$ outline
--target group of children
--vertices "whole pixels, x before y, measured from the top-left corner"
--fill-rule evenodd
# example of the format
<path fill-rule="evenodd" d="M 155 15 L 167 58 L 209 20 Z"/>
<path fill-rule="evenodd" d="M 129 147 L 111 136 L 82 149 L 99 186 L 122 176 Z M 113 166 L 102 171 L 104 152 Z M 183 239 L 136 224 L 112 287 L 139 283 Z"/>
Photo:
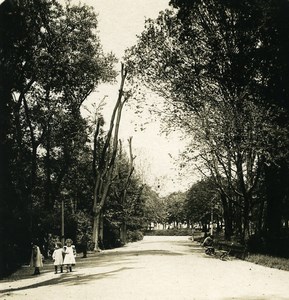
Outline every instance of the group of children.
<path fill-rule="evenodd" d="M 60 272 L 63 273 L 63 266 L 66 266 L 66 271 L 68 272 L 72 272 L 72 266 L 76 263 L 75 259 L 76 255 L 76 250 L 72 240 L 68 238 L 65 242 L 66 245 L 63 247 L 61 242 L 57 242 L 55 246 L 55 249 L 52 255 L 54 262 L 55 274 L 57 274 L 59 268 Z M 31 259 L 31 266 L 34 266 L 35 270 L 33 275 L 37 275 L 40 274 L 40 269 L 43 265 L 42 259 L 42 255 L 38 246 L 37 245 L 33 245 Z"/>
<path fill-rule="evenodd" d="M 55 273 L 56 275 L 58 271 L 58 267 L 60 268 L 60 272 L 63 273 L 63 265 L 67 266 L 66 267 L 67 272 L 72 272 L 72 265 L 75 265 L 76 250 L 74 245 L 71 244 L 73 243 L 71 239 L 66 239 L 66 244 L 63 248 L 61 243 L 59 242 L 56 243 L 56 247 L 52 255 L 53 260 L 54 260 Z"/>

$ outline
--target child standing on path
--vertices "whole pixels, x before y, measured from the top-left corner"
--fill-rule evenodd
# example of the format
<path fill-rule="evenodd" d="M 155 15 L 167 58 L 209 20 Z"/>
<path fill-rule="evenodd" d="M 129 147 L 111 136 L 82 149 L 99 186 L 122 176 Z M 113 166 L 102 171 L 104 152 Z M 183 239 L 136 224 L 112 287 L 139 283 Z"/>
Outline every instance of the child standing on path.
<path fill-rule="evenodd" d="M 33 244 L 32 247 L 31 259 L 30 264 L 31 267 L 34 267 L 34 274 L 32 275 L 39 275 L 40 273 L 40 267 L 43 267 L 42 256 L 42 255 L 39 248 L 36 244 Z"/>
<path fill-rule="evenodd" d="M 55 249 L 52 255 L 53 261 L 54 259 L 55 274 L 57 274 L 58 269 L 58 265 L 60 268 L 60 272 L 63 273 L 63 250 L 62 245 L 59 241 L 58 243 L 57 241 Z"/>
<path fill-rule="evenodd" d="M 66 246 L 64 246 L 64 251 L 65 255 L 63 264 L 67 266 L 66 267 L 67 272 L 72 272 L 72 265 L 75 265 L 75 259 L 76 253 L 75 246 L 71 244 L 74 242 L 70 239 L 67 239 L 66 242 Z"/>

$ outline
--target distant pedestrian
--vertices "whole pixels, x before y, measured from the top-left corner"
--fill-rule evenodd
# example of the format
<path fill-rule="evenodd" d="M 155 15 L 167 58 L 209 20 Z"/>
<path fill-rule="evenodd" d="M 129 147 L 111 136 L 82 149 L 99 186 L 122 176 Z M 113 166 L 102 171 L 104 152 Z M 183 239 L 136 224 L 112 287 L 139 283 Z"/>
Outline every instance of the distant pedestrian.
<path fill-rule="evenodd" d="M 40 273 L 40 267 L 43 267 L 43 262 L 42 260 L 43 258 L 39 248 L 36 244 L 33 244 L 32 247 L 31 259 L 30 264 L 31 267 L 34 267 L 34 271 L 33 275 L 39 275 Z"/>
<path fill-rule="evenodd" d="M 192 226 L 192 231 L 191 229 L 192 235 L 192 241 L 194 241 L 194 234 L 195 230 Z"/>
<path fill-rule="evenodd" d="M 208 235 L 210 236 L 206 237 L 203 243 L 203 246 L 206 248 L 205 253 L 209 255 L 211 255 L 215 253 L 215 250 L 213 246 L 214 244 L 214 240 L 213 235 Z"/>
<path fill-rule="evenodd" d="M 55 249 L 52 255 L 52 257 L 54 261 L 55 274 L 57 274 L 58 270 L 58 266 L 60 268 L 60 272 L 63 273 L 63 259 L 64 251 L 61 242 L 57 242 L 55 246 Z"/>
<path fill-rule="evenodd" d="M 66 243 L 66 246 L 64 246 L 63 251 L 65 254 L 63 264 L 67 266 L 66 267 L 67 272 L 72 272 L 72 266 L 76 264 L 75 258 L 76 256 L 76 250 L 74 245 L 73 244 L 72 246 L 73 242 L 71 239 L 67 239 L 65 243 Z"/>
<path fill-rule="evenodd" d="M 83 258 L 87 258 L 87 251 L 89 238 L 87 233 L 85 232 L 84 232 L 82 237 L 81 240 L 81 246 L 83 254 Z"/>
<path fill-rule="evenodd" d="M 209 247 L 213 246 L 214 240 L 212 235 L 210 235 L 206 237 L 203 243 L 204 248 L 205 247 Z"/>

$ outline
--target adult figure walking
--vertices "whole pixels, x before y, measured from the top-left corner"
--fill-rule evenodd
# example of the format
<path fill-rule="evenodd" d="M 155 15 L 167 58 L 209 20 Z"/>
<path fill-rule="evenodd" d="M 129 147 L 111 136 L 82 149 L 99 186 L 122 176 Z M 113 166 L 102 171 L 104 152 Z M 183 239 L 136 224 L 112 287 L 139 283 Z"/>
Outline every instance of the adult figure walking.
<path fill-rule="evenodd" d="M 86 258 L 87 258 L 87 251 L 89 238 L 87 233 L 86 230 L 83 234 L 82 238 L 81 239 L 81 246 L 83 254 L 83 256 L 81 257 Z"/>
<path fill-rule="evenodd" d="M 39 275 L 40 273 L 40 267 L 43 267 L 42 255 L 38 245 L 37 247 L 37 245 L 33 243 L 32 246 L 32 250 L 30 264 L 31 267 L 34 267 L 34 271 L 33 275 Z"/>

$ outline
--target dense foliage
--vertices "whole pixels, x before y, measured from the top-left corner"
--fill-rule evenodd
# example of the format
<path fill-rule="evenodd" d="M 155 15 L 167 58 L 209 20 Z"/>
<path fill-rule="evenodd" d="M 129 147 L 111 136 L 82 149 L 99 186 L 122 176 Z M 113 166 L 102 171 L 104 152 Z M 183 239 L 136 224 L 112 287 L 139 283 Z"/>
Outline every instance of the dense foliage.
<path fill-rule="evenodd" d="M 81 116 L 80 109 L 82 104 L 99 83 L 113 81 L 117 74 L 114 70 L 115 56 L 103 52 L 97 32 L 97 18 L 91 7 L 84 5 L 72 6 L 69 1 L 64 7 L 54 0 L 12 1 L 3 1 L 0 7 L 0 118 L 1 122 L 0 135 L 0 192 L 1 196 L 0 209 L 0 276 L 5 275 L 21 264 L 29 262 L 31 246 L 31 241 L 39 245 L 44 256 L 50 255 L 56 241 L 63 238 L 71 237 L 79 250 L 85 244 L 93 248 L 91 236 L 92 230 L 93 190 L 94 185 L 93 166 L 97 163 L 106 134 L 103 130 L 104 121 L 98 113 L 100 128 L 96 143 L 96 152 L 93 152 L 91 139 L 96 127 Z M 122 192 L 128 165 L 127 160 L 118 152 L 118 174 L 113 174 L 113 186 L 108 196 L 110 200 L 107 206 L 107 214 L 103 214 L 106 232 L 117 231 L 113 242 L 119 238 L 119 229 L 112 226 L 125 219 L 129 227 L 133 224 L 132 230 L 142 228 L 142 217 L 143 205 L 141 186 L 137 177 L 133 178 L 126 185 L 126 196 L 117 198 Z M 65 236 L 61 238 L 61 220 L 62 204 L 64 209 Z M 118 206 L 115 211 L 111 212 L 112 205 Z"/>
<path fill-rule="evenodd" d="M 80 114 L 80 107 L 82 103 L 100 81 L 113 80 L 115 73 L 112 68 L 114 57 L 103 53 L 96 33 L 97 23 L 96 17 L 92 10 L 86 6 L 72 6 L 62 7 L 55 1 L 5 1 L 1 6 L 1 109 L 1 178 L 1 248 L 1 271 L 11 269 L 13 263 L 17 264 L 27 258 L 31 240 L 37 241 L 46 255 L 48 244 L 48 233 L 54 234 L 59 231 L 61 200 L 65 200 L 65 208 L 72 228 L 67 228 L 67 233 L 71 235 L 76 225 L 75 213 L 78 207 L 89 207 L 90 193 L 91 181 L 87 166 L 90 161 L 90 151 L 87 145 L 88 137 L 86 132 L 87 124 Z"/>
<path fill-rule="evenodd" d="M 286 182 L 288 175 L 288 140 L 289 46 L 288 29 L 289 1 L 234 1 L 218 0 L 204 1 L 200 0 L 192 1 L 170 1 L 174 8 L 160 13 L 156 20 L 147 20 L 145 29 L 139 37 L 137 44 L 127 51 L 127 61 L 131 69 L 131 81 L 137 88 L 143 85 L 167 99 L 167 106 L 163 115 L 169 129 L 173 130 L 176 126 L 182 129 L 187 137 L 191 138 L 190 146 L 184 155 L 187 163 L 195 162 L 203 176 L 212 178 L 222 204 L 226 238 L 230 239 L 232 235 L 238 235 L 243 242 L 253 235 L 262 235 L 269 240 L 273 236 L 281 236 L 282 222 L 288 226 L 288 186 Z"/>

